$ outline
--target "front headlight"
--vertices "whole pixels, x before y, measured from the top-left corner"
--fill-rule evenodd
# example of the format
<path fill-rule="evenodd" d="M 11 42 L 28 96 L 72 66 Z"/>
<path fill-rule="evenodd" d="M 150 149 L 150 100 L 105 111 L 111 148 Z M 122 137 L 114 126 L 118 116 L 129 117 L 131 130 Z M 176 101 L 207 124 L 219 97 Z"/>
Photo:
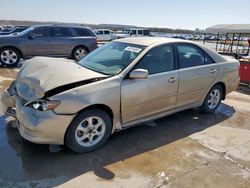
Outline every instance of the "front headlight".
<path fill-rule="evenodd" d="M 39 100 L 34 102 L 33 102 L 29 104 L 29 106 L 37 110 L 43 111 L 54 110 L 60 103 L 60 101 L 55 101 L 43 100 Z"/>

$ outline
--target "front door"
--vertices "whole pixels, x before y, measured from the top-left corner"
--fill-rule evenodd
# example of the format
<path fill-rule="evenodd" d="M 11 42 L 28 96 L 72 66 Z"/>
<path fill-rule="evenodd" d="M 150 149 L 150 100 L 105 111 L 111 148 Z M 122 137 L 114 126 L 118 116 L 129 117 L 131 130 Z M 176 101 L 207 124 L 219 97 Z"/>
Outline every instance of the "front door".
<path fill-rule="evenodd" d="M 149 73 L 149 77 L 146 79 L 133 79 L 127 78 L 123 80 L 121 88 L 121 100 L 122 120 L 125 124 L 142 118 L 146 118 L 161 112 L 169 111 L 175 108 L 177 99 L 179 76 L 179 71 L 175 70 L 175 66 L 174 55 L 172 45 L 162 45 L 164 46 L 159 46 L 152 49 L 143 57 L 133 69 L 146 69 Z"/>
<path fill-rule="evenodd" d="M 39 56 L 49 56 L 51 52 L 52 46 L 51 42 L 51 38 L 49 34 L 49 30 L 48 27 L 37 27 L 28 34 L 28 39 L 26 39 L 23 47 L 25 50 L 28 57 Z"/>

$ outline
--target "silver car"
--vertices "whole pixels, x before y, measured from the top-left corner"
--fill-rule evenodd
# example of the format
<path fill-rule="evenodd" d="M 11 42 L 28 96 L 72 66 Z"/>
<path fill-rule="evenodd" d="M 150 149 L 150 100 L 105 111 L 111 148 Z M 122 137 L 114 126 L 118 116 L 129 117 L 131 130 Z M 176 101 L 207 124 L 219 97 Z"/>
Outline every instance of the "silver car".
<path fill-rule="evenodd" d="M 174 113 L 199 106 L 204 113 L 213 113 L 224 99 L 228 93 L 236 89 L 239 82 L 239 63 L 235 60 L 228 60 L 206 47 L 195 43 L 177 39 L 146 37 L 120 39 L 107 44 L 94 51 L 77 63 L 70 60 L 37 57 L 24 63 L 16 79 L 2 95 L 2 101 L 5 113 L 16 117 L 18 122 L 18 128 L 22 137 L 34 143 L 51 144 L 65 144 L 72 150 L 79 153 L 89 152 L 102 146 L 108 139 L 112 133 L 144 122 L 153 120 Z"/>

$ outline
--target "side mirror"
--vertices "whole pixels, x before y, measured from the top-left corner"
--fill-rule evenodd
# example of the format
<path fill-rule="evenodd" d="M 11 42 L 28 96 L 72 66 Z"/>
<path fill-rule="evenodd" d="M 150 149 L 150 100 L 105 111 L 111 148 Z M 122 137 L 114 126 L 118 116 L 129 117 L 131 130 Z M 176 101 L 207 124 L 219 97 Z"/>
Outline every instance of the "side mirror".
<path fill-rule="evenodd" d="M 33 33 L 31 33 L 28 35 L 28 39 L 33 40 L 35 38 L 35 34 Z"/>
<path fill-rule="evenodd" d="M 137 69 L 133 70 L 131 73 L 130 71 L 129 78 L 134 79 L 147 79 L 148 77 L 148 70 L 142 69 Z"/>

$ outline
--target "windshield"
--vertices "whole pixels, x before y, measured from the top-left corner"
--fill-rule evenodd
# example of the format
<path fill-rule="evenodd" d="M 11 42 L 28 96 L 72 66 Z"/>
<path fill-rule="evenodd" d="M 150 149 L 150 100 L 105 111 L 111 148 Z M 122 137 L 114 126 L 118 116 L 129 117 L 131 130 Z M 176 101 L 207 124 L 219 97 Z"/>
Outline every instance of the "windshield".
<path fill-rule="evenodd" d="M 103 74 L 110 75 L 117 75 L 129 65 L 145 48 L 145 46 L 130 44 L 118 42 L 110 42 L 94 51 L 85 57 L 80 61 L 78 63 L 82 66 L 84 67 Z"/>
<path fill-rule="evenodd" d="M 18 35 L 24 35 L 28 33 L 33 30 L 35 29 L 33 27 L 29 27 L 31 28 L 28 28 L 23 31 L 18 33 Z"/>

